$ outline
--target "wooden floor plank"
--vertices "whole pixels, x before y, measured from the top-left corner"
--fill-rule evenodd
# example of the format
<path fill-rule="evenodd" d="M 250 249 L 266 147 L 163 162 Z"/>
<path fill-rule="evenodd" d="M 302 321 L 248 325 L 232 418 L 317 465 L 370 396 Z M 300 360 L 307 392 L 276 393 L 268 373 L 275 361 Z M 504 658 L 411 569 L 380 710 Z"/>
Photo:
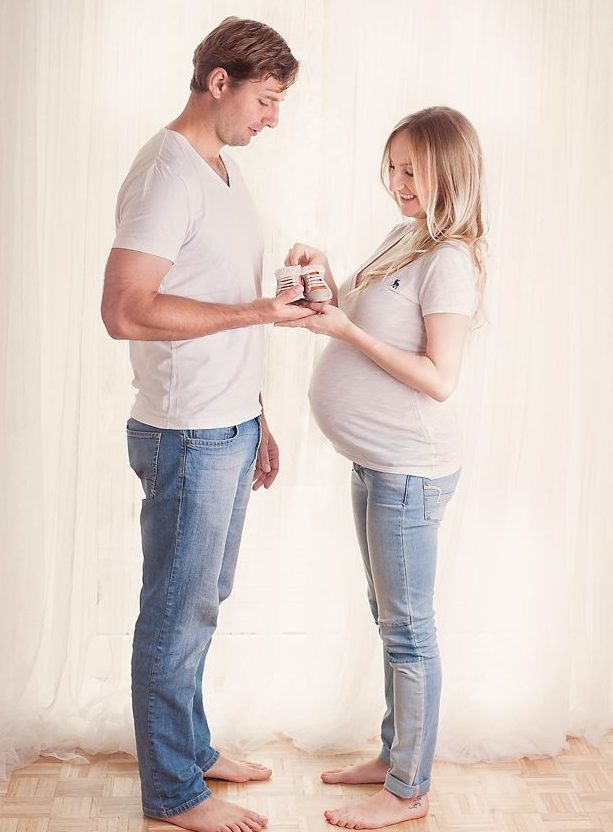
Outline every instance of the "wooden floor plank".
<path fill-rule="evenodd" d="M 555 757 L 494 764 L 461 765 L 437 760 L 434 766 L 429 815 L 424 819 L 386 828 L 388 832 L 613 832 L 613 732 L 599 750 L 584 741 L 569 739 L 567 748 Z M 89 765 L 46 757 L 12 774 L 11 779 L 0 784 L 0 832 L 171 832 L 180 828 L 163 821 L 142 817 L 138 771 L 134 758 L 122 753 L 92 757 Z M 271 832 L 331 832 L 322 812 L 327 809 L 358 802 L 377 790 L 376 786 L 325 785 L 320 778 L 320 771 L 362 761 L 374 754 L 376 745 L 371 745 L 358 755 L 312 756 L 298 750 L 287 741 L 269 745 L 249 758 L 271 766 L 275 774 L 270 781 L 244 784 L 209 782 L 214 794 L 269 816 Z"/>

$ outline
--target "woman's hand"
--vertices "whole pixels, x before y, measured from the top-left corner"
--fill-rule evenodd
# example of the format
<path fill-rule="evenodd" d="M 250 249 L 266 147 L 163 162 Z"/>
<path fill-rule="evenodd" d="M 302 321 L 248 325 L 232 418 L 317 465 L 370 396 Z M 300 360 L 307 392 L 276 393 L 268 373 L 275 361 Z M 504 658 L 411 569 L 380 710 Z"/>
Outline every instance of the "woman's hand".
<path fill-rule="evenodd" d="M 295 243 L 289 250 L 285 262 L 285 266 L 305 266 L 316 265 L 323 266 L 325 272 L 324 278 L 332 293 L 332 298 L 330 303 L 335 306 L 338 304 L 338 290 L 331 272 L 328 260 L 325 252 L 302 243 Z"/>
<path fill-rule="evenodd" d="M 303 266 L 315 264 L 324 266 L 329 273 L 329 266 L 326 254 L 322 251 L 302 243 L 295 243 L 289 250 L 285 262 L 285 266 L 293 266 L 298 265 Z"/>
<path fill-rule="evenodd" d="M 299 327 L 308 329 L 312 332 L 343 340 L 354 326 L 345 313 L 337 307 L 328 303 L 310 303 L 304 305 L 318 314 L 292 321 L 279 322 L 274 326 L 289 327 Z"/>

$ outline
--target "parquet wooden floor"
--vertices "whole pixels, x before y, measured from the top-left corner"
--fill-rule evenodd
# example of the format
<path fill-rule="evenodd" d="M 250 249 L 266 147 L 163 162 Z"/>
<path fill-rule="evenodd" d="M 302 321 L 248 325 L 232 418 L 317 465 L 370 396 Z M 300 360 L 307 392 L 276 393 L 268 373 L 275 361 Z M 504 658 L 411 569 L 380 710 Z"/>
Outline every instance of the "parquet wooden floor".
<path fill-rule="evenodd" d="M 613 832 L 613 732 L 601 749 L 594 749 L 582 740 L 569 739 L 570 748 L 556 757 L 496 764 L 459 765 L 437 761 L 433 774 L 430 814 L 424 819 L 386 828 L 391 832 L 574 832 Z M 0 832 L 170 832 L 179 828 L 164 822 L 146 820 L 141 814 L 138 772 L 134 759 L 124 754 L 93 756 L 89 765 L 77 765 L 46 757 L 14 773 L 10 779 L 0 784 Z M 264 783 L 230 784 L 212 781 L 215 794 L 268 815 L 270 832 L 332 832 L 323 817 L 322 810 L 358 800 L 376 791 L 376 787 L 327 786 L 320 781 L 320 770 L 365 760 L 377 746 L 360 754 L 326 757 L 309 756 L 285 742 L 269 745 L 248 758 L 271 765 L 274 779 Z"/>

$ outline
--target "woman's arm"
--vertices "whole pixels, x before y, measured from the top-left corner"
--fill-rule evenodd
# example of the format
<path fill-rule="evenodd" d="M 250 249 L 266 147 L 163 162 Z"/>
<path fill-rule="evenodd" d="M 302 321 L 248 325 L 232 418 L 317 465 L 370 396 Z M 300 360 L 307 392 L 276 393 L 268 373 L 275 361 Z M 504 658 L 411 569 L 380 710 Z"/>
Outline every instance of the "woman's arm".
<path fill-rule="evenodd" d="M 425 394 L 438 401 L 443 401 L 449 397 L 456 387 L 460 371 L 464 346 L 469 327 L 470 319 L 466 315 L 451 313 L 436 313 L 423 316 L 427 338 L 426 354 L 422 355 L 392 346 L 370 335 L 350 321 L 344 312 L 328 304 L 309 304 L 319 314 L 310 318 L 276 324 L 278 326 L 300 327 L 309 329 L 313 332 L 341 339 L 358 349 L 368 358 L 400 382 Z"/>
<path fill-rule="evenodd" d="M 399 381 L 439 401 L 445 401 L 454 391 L 459 377 L 464 346 L 469 327 L 470 319 L 464 315 L 448 313 L 437 313 L 424 316 L 424 320 L 427 337 L 426 355 L 409 352 L 385 343 L 375 338 L 350 322 L 345 339 L 380 367 Z"/>

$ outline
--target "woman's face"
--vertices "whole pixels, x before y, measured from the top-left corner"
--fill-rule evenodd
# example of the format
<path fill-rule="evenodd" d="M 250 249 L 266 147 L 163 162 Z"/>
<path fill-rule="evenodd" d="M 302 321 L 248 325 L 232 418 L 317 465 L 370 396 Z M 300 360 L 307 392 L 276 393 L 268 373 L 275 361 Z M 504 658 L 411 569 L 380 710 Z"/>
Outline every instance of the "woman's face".
<path fill-rule="evenodd" d="M 413 172 L 413 164 L 409 155 L 407 139 L 402 132 L 395 135 L 390 145 L 389 174 L 389 187 L 396 197 L 402 213 L 405 217 L 418 218 L 425 218 L 426 214 L 424 208 L 421 204 L 417 195 Z"/>

